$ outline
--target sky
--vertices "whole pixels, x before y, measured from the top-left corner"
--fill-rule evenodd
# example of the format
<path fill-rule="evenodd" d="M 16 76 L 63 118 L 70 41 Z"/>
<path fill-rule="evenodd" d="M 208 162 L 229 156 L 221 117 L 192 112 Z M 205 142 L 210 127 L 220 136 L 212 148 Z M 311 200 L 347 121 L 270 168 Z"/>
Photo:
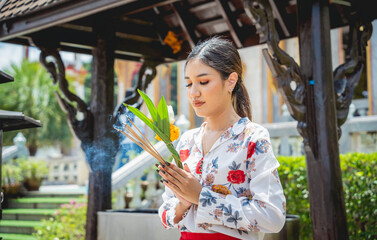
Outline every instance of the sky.
<path fill-rule="evenodd" d="M 21 62 L 24 56 L 24 47 L 19 45 L 4 43 L 0 42 L 0 71 L 4 71 L 10 67 L 13 63 L 17 64 Z M 73 53 L 65 52 L 61 52 L 61 56 L 65 65 L 71 64 L 75 64 L 75 57 Z M 39 56 L 40 52 L 37 48 L 31 47 L 29 49 L 29 61 L 39 61 Z M 79 62 L 88 62 L 91 60 L 91 56 L 82 54 L 77 54 Z"/>

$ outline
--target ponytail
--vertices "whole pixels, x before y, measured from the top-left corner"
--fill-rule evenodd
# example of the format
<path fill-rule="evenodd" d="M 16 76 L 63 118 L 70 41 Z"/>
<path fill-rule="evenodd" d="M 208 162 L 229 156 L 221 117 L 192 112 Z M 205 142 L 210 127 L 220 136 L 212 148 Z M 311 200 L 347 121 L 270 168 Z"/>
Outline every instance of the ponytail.
<path fill-rule="evenodd" d="M 252 121 L 251 107 L 249 95 L 245 86 L 242 80 L 243 79 L 239 79 L 236 84 L 235 87 L 232 92 L 232 103 L 233 107 L 238 115 L 243 118 L 243 117 L 247 117 Z"/>

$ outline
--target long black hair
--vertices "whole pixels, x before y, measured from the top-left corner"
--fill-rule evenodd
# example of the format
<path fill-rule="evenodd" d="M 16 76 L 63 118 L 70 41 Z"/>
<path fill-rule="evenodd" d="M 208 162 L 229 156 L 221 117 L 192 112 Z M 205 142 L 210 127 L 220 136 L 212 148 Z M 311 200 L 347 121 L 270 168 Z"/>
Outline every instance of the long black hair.
<path fill-rule="evenodd" d="M 241 117 L 247 117 L 252 120 L 251 108 L 249 96 L 246 88 L 243 82 L 243 71 L 241 59 L 239 54 L 237 50 L 231 42 L 225 39 L 218 37 L 214 37 L 199 43 L 193 48 L 191 52 L 187 58 L 186 65 L 193 59 L 199 59 L 205 64 L 219 72 L 221 76 L 224 81 L 228 78 L 231 73 L 236 72 L 238 75 L 238 80 L 232 92 L 232 104 L 237 114 Z"/>

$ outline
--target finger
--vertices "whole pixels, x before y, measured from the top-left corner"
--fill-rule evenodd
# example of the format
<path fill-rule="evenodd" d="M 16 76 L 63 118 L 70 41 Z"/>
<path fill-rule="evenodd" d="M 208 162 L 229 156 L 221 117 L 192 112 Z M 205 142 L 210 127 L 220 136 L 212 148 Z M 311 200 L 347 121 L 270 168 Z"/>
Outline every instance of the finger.
<path fill-rule="evenodd" d="M 168 165 L 163 168 L 168 172 L 168 173 L 174 176 L 182 182 L 181 180 L 185 180 L 183 179 L 187 178 L 187 172 L 173 164 L 169 164 L 171 163 L 167 164 Z M 174 175 L 175 174 L 177 175 Z"/>
<path fill-rule="evenodd" d="M 186 163 L 184 165 L 184 170 L 187 172 L 191 173 L 191 171 Z"/>
<path fill-rule="evenodd" d="M 157 171 L 160 176 L 164 179 L 165 179 L 169 181 L 178 182 L 180 181 L 178 180 L 168 173 L 163 169 L 158 169 Z"/>
<path fill-rule="evenodd" d="M 164 180 L 162 180 L 162 183 L 167 187 L 171 189 L 175 195 L 179 195 L 182 196 L 182 192 L 179 187 L 170 181 Z"/>
<path fill-rule="evenodd" d="M 184 183 L 180 182 L 184 180 L 185 179 L 182 179 L 180 180 L 165 171 L 166 169 L 161 168 L 156 170 L 161 177 L 166 180 L 173 183 L 175 185 L 179 188 L 182 189 L 184 188 Z"/>
<path fill-rule="evenodd" d="M 184 177 L 179 173 L 174 170 L 170 167 L 164 166 L 166 167 L 163 167 L 159 166 L 160 173 L 161 171 L 165 171 L 162 173 L 168 178 L 170 177 L 175 179 L 179 182 L 183 184 L 185 184 L 187 180 L 187 176 Z M 177 168 L 181 171 L 186 172 L 181 169 Z"/>

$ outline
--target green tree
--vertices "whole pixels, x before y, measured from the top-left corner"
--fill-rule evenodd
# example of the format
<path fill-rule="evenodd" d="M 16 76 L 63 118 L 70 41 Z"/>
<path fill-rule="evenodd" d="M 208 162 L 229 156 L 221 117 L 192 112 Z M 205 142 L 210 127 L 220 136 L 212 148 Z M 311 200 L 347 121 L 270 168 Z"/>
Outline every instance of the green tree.
<path fill-rule="evenodd" d="M 0 109 L 22 112 L 27 116 L 40 120 L 43 126 L 40 128 L 21 130 L 27 140 L 27 145 L 32 155 L 35 153 L 37 148 L 43 145 L 48 145 L 60 144 L 67 147 L 71 144 L 72 135 L 68 125 L 66 115 L 61 109 L 55 96 L 55 91 L 58 91 L 58 87 L 54 85 L 50 76 L 42 65 L 37 62 L 31 62 L 27 60 L 23 60 L 20 65 L 11 64 L 11 68 L 5 71 L 14 76 L 15 82 L 0 85 L 0 94 L 1 98 L 0 105 Z M 17 132 L 12 131 L 4 133 L 4 145 L 13 145 L 12 141 Z"/>

